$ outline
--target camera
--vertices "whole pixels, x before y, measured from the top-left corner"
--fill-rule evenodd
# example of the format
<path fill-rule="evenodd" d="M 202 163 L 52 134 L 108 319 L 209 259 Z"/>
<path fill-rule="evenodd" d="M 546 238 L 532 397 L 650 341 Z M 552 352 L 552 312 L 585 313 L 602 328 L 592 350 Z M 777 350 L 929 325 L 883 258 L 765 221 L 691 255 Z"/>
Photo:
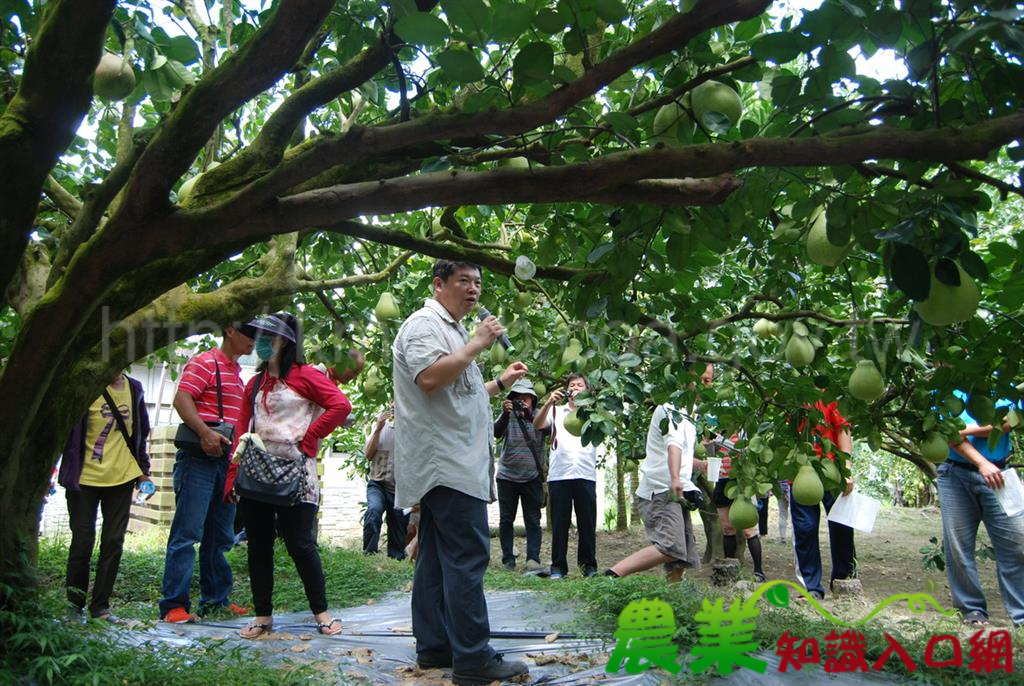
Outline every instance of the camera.
<path fill-rule="evenodd" d="M 523 413 L 526 409 L 526 405 L 524 401 L 520 399 L 512 399 L 513 410 L 517 413 Z"/>

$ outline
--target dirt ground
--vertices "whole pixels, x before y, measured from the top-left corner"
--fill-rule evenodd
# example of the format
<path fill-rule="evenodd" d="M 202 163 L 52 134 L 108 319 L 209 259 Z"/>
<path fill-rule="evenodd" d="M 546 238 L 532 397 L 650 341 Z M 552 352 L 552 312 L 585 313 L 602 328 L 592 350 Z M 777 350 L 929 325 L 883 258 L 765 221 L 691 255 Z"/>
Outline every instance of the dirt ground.
<path fill-rule="evenodd" d="M 952 606 L 945 572 L 923 569 L 921 548 L 934 536 L 941 542 L 941 516 L 938 508 L 911 509 L 884 507 L 880 513 L 872 534 L 856 533 L 858 573 L 866 595 L 854 601 L 835 601 L 829 593 L 824 604 L 833 611 L 860 617 L 890 596 L 902 593 L 928 593 L 946 609 Z M 773 497 L 770 501 L 769 534 L 763 539 L 763 563 L 768 579 L 795 580 L 791 524 L 788 529 L 786 545 L 780 542 L 776 501 Z M 625 531 L 597 531 L 597 548 L 599 569 L 604 570 L 625 556 L 649 544 L 638 521 L 637 526 Z M 1002 604 L 997 585 L 994 560 L 979 560 L 978 568 L 993 625 L 1008 625 L 1009 621 Z M 823 513 L 819 532 L 825 580 L 829 576 L 830 560 L 827 525 Z M 889 606 L 883 613 L 893 620 L 911 617 L 904 601 Z M 692 516 L 699 549 L 703 551 L 706 540 L 700 518 L 695 512 Z M 571 577 L 580 574 L 573 566 L 576 553 L 576 538 L 574 529 L 570 532 L 569 555 Z M 704 565 L 699 571 L 687 571 L 688 578 L 710 582 L 710 565 Z M 545 530 L 542 543 L 542 564 L 550 563 L 550 534 Z M 496 537 L 492 542 L 492 566 L 501 567 L 501 548 Z M 516 537 L 516 545 L 520 566 L 525 562 L 525 537 Z M 983 525 L 979 531 L 978 548 L 989 544 Z M 743 569 L 750 573 L 750 562 L 746 558 Z M 661 574 L 659 567 L 645 574 Z"/>

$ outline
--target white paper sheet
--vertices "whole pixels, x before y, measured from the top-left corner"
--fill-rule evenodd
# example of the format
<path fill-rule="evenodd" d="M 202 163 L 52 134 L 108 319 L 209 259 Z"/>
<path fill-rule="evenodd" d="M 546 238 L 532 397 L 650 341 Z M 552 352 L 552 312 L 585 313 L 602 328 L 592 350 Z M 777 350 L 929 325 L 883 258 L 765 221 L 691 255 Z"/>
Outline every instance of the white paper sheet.
<path fill-rule="evenodd" d="M 865 533 L 871 533 L 881 505 L 880 501 L 854 491 L 849 495 L 844 494 L 835 500 L 827 520 L 845 525 Z"/>
<path fill-rule="evenodd" d="M 1002 472 L 1005 487 L 993 490 L 1000 505 L 1003 509 L 1007 516 L 1013 517 L 1024 513 L 1024 485 L 1015 469 L 1009 469 Z"/>

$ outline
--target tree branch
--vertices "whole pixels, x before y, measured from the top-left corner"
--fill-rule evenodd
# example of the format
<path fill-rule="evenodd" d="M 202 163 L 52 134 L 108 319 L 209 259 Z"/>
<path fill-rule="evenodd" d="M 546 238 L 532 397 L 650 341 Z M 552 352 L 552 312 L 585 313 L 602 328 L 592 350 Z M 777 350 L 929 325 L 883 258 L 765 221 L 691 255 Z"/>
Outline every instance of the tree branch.
<path fill-rule="evenodd" d="M 82 202 L 65 189 L 61 184 L 54 179 L 52 175 L 47 175 L 44 184 L 43 190 L 47 196 L 51 198 L 60 210 L 71 219 L 74 220 L 81 211 L 83 206 Z"/>
<path fill-rule="evenodd" d="M 704 72 L 672 90 L 666 94 L 647 101 L 630 109 L 628 113 L 634 117 L 673 102 L 682 95 L 692 90 L 702 83 L 715 78 L 757 63 L 756 59 L 750 56 L 746 56 Z"/>
<path fill-rule="evenodd" d="M 994 187 L 1000 192 L 1001 199 L 1005 201 L 1009 193 L 1013 193 L 1024 197 L 1024 188 L 1012 184 L 984 173 L 962 164 L 956 163 L 951 163 L 946 165 L 950 170 L 960 175 L 977 180 Z"/>
<path fill-rule="evenodd" d="M 320 280 L 300 279 L 296 292 L 323 291 L 381 282 L 385 280 L 391 276 L 416 253 L 412 251 L 406 251 L 394 260 L 385 268 L 375 273 L 355 275 L 326 280 Z"/>

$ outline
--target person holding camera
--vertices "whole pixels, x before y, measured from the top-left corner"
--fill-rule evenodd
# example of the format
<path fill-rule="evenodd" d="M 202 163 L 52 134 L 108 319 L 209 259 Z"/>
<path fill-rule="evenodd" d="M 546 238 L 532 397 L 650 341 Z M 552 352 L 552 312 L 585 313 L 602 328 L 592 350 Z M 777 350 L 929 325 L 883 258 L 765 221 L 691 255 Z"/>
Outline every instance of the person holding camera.
<path fill-rule="evenodd" d="M 208 609 L 226 607 L 232 614 L 245 615 L 249 611 L 228 600 L 233 583 L 232 571 L 224 555 L 234 543 L 235 505 L 224 501 L 222 496 L 228 468 L 228 452 L 232 442 L 225 434 L 214 430 L 214 426 L 236 428 L 241 410 L 244 385 L 241 380 L 238 358 L 253 351 L 255 330 L 248 324 L 238 327 L 225 327 L 221 347 L 200 353 L 189 360 L 183 371 L 174 400 L 174 408 L 197 442 L 178 447 L 173 474 L 176 507 L 167 542 L 159 612 L 162 620 L 171 623 L 193 622 L 195 618 L 190 611 L 190 594 L 195 558 L 195 545 L 200 543 L 200 615 Z"/>
<path fill-rule="evenodd" d="M 552 448 L 549 459 L 548 485 L 551 502 L 552 548 L 551 579 L 560 579 L 568 574 L 567 551 L 571 513 L 575 510 L 578 535 L 577 561 L 584 577 L 597 575 L 596 546 L 597 503 L 596 492 L 596 474 L 597 447 L 593 445 L 583 446 L 581 439 L 565 429 L 564 422 L 569 413 L 576 409 L 574 397 L 589 387 L 583 374 L 571 374 L 568 379 L 566 393 L 559 389 L 552 392 L 534 420 L 534 426 L 539 429 L 549 428 L 552 432 Z M 565 399 L 569 402 L 564 406 L 558 405 Z"/>
<path fill-rule="evenodd" d="M 521 499 L 527 540 L 526 573 L 536 574 L 543 570 L 540 560 L 540 552 L 542 533 L 540 522 L 541 510 L 544 505 L 544 487 L 543 434 L 549 433 L 548 429 L 538 429 L 533 426 L 534 409 L 537 398 L 532 382 L 526 379 L 518 379 L 512 386 L 502 406 L 503 411 L 494 425 L 495 439 L 504 439 L 496 476 L 499 507 L 499 535 L 502 551 L 502 563 L 508 570 L 514 570 L 516 566 L 514 547 L 514 524 L 519 503 Z"/>
<path fill-rule="evenodd" d="M 699 567 L 700 562 L 689 512 L 702 508 L 704 501 L 702 492 L 692 481 L 696 429 L 692 419 L 671 405 L 662 404 L 657 406 L 652 414 L 647 437 L 645 458 L 640 467 L 640 481 L 636 491 L 639 512 L 651 544 L 623 559 L 605 572 L 605 576 L 624 577 L 663 564 L 667 580 L 671 582 L 679 582 L 688 567 Z"/>
<path fill-rule="evenodd" d="M 370 463 L 370 478 L 367 484 L 366 497 L 366 510 L 363 517 L 363 554 L 377 554 L 381 529 L 385 518 L 387 522 L 387 556 L 397 560 L 405 559 L 406 534 L 410 517 L 395 506 L 394 449 L 394 404 L 380 414 L 364 451 L 366 458 Z"/>

